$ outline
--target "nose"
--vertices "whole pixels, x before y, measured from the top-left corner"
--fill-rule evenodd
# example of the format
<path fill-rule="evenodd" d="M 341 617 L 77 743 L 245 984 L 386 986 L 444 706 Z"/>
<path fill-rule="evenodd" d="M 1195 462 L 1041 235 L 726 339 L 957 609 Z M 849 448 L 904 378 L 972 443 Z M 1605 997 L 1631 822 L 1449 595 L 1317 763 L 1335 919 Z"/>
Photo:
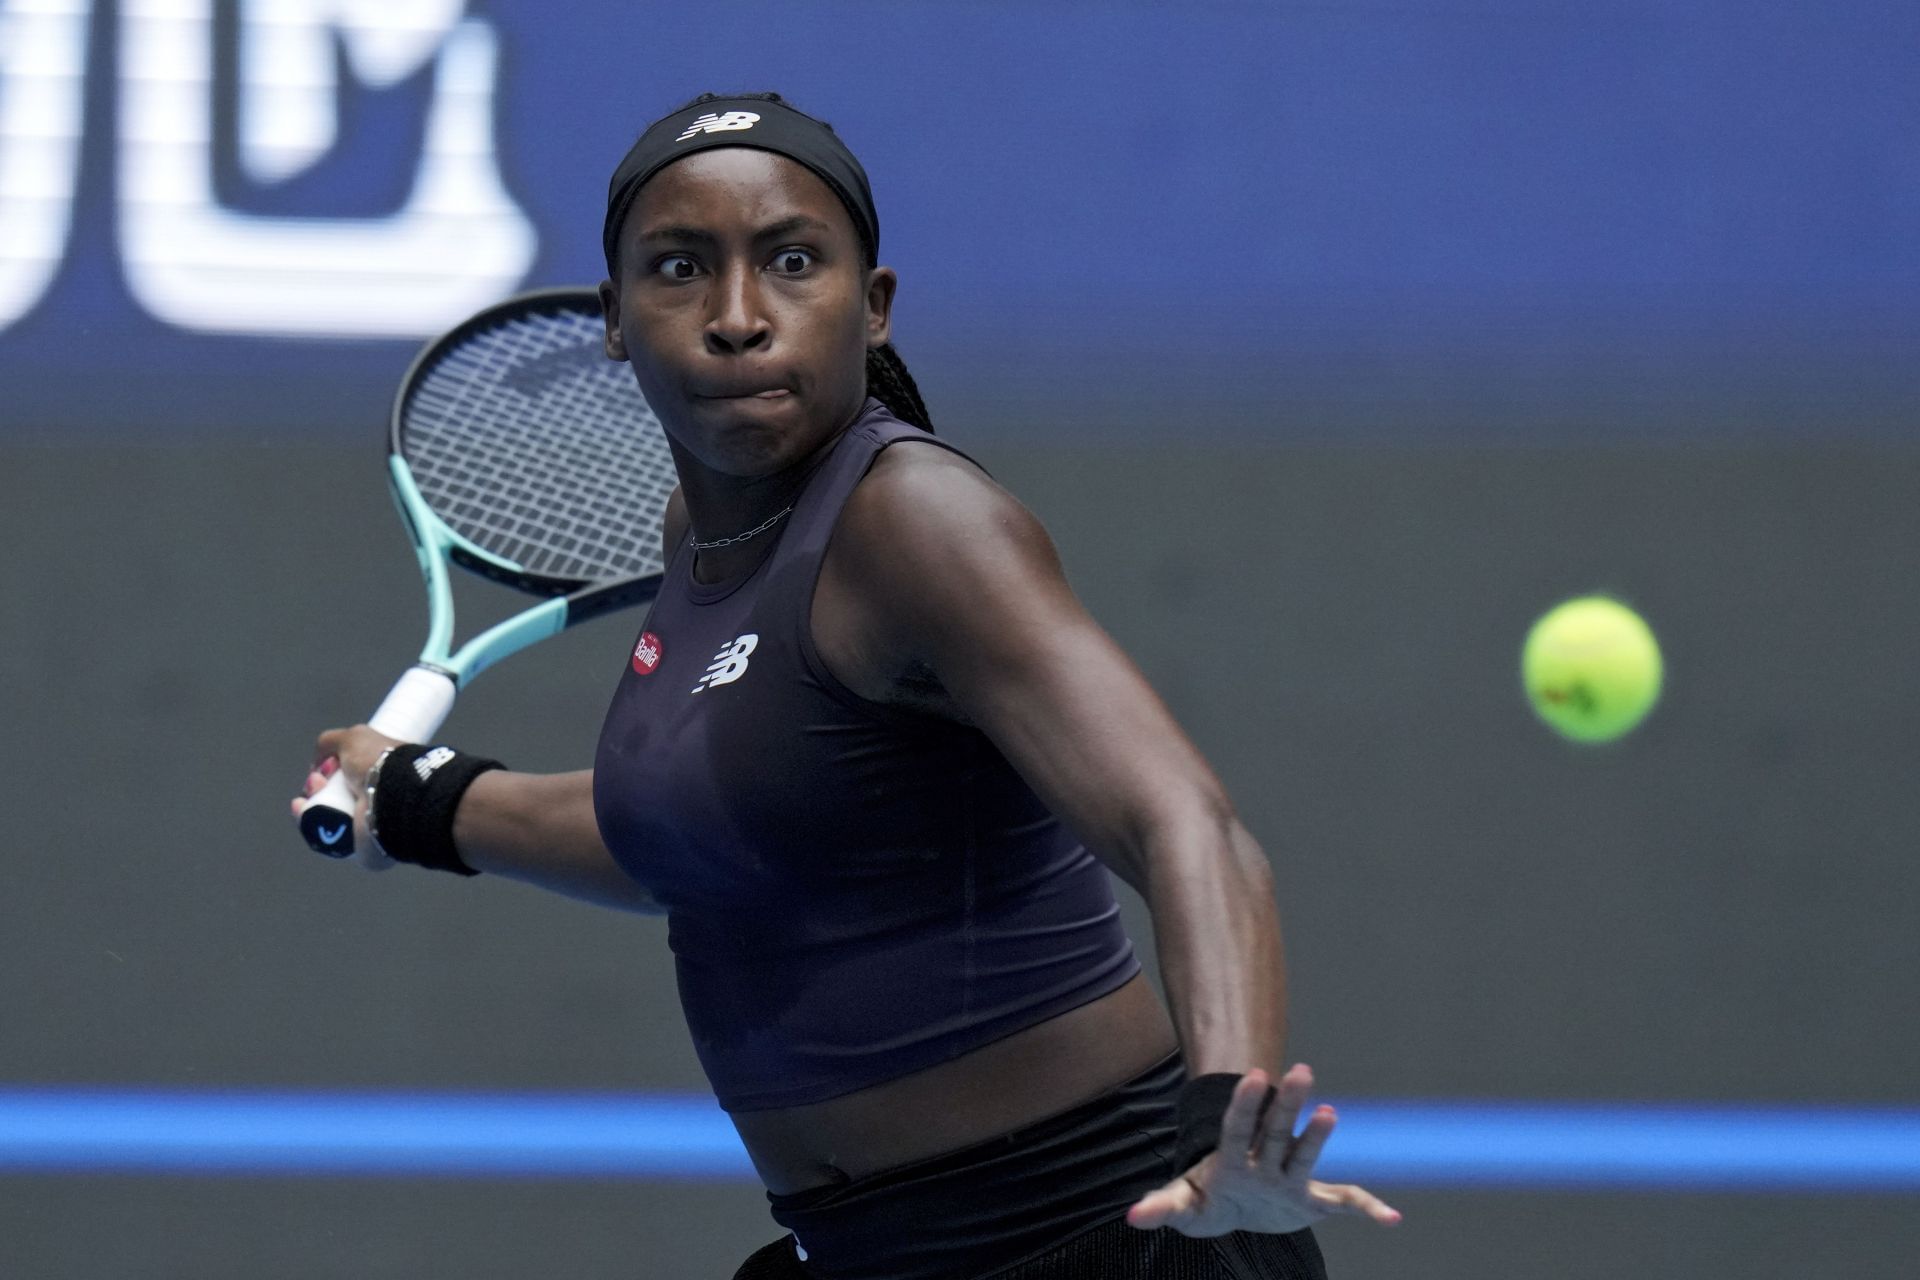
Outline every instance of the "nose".
<path fill-rule="evenodd" d="M 771 329 L 758 285 L 757 273 L 748 268 L 737 267 L 721 274 L 716 282 L 713 310 L 704 329 L 705 345 L 711 354 L 728 355 L 764 349 L 771 342 Z"/>

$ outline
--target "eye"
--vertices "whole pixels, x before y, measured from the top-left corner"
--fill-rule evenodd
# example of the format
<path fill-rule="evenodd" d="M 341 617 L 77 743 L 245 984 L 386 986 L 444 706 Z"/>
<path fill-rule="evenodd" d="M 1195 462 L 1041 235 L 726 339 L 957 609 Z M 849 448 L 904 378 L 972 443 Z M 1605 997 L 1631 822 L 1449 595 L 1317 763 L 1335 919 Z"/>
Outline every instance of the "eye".
<path fill-rule="evenodd" d="M 691 279 L 698 274 L 698 267 L 694 260 L 685 255 L 676 254 L 663 257 L 654 264 L 654 271 L 670 279 L 679 280 Z"/>
<path fill-rule="evenodd" d="M 790 248 L 779 251 L 772 259 L 771 266 L 776 273 L 794 275 L 801 273 L 814 264 L 814 255 L 805 249 Z"/>

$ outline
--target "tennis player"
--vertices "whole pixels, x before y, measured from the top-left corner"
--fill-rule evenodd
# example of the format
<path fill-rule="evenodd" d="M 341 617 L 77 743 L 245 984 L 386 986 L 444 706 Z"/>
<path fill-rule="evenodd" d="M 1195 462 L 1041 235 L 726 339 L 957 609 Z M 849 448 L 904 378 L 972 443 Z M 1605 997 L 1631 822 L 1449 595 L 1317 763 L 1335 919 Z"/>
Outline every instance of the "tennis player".
<path fill-rule="evenodd" d="M 1309 1068 L 1284 1065 L 1284 968 L 1271 869 L 1209 768 L 1130 661 L 1075 600 L 1042 525 L 963 454 L 932 434 L 926 407 L 889 341 L 897 274 L 878 263 L 879 221 L 864 169 L 829 127 L 770 94 L 700 98 L 649 126 L 612 176 L 605 224 L 607 353 L 630 366 L 668 434 L 681 484 L 665 523 L 666 582 L 621 672 L 591 771 L 535 777 L 441 746 L 393 743 L 364 726 L 321 734 L 309 795 L 336 766 L 362 780 L 361 823 L 392 858 L 459 874 L 494 873 L 620 908 L 666 913 L 684 1011 L 704 1068 L 764 1183 L 783 1236 L 744 1261 L 735 1279 L 950 1280 L 965 1277 L 1316 1277 L 1325 1274 L 1311 1225 L 1334 1213 L 1394 1224 L 1400 1215 L 1366 1190 L 1312 1179 L 1335 1115 L 1308 1107 Z M 1170 1018 L 1123 933 L 1108 872 L 1137 888 L 1151 908 Z"/>

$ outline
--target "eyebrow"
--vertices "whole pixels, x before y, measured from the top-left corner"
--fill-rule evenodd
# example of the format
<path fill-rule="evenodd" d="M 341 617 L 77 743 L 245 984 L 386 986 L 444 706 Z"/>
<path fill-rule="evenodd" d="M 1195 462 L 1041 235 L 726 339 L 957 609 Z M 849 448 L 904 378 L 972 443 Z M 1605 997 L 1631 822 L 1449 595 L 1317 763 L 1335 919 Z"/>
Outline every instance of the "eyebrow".
<path fill-rule="evenodd" d="M 662 241 L 711 245 L 718 243 L 718 238 L 711 232 L 702 228 L 680 225 L 670 225 L 644 230 L 639 238 L 644 242 L 658 242 Z M 780 238 L 798 231 L 827 232 L 832 231 L 828 224 L 809 215 L 794 215 L 769 224 L 754 233 L 753 240 L 758 241 Z"/>

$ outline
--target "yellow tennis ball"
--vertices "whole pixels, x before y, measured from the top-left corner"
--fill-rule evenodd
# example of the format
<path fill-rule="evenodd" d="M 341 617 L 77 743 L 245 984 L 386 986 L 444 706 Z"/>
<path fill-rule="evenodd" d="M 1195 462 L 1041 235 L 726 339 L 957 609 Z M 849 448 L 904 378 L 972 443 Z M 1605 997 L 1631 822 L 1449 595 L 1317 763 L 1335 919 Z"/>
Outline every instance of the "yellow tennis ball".
<path fill-rule="evenodd" d="M 1664 669 L 1658 644 L 1643 618 L 1622 603 L 1602 595 L 1572 599 L 1550 610 L 1534 624 L 1525 641 L 1522 657 L 1522 680 L 1529 699 L 1542 720 L 1566 737 L 1583 743 L 1615 740 L 1634 728 L 1658 701 Z"/>

